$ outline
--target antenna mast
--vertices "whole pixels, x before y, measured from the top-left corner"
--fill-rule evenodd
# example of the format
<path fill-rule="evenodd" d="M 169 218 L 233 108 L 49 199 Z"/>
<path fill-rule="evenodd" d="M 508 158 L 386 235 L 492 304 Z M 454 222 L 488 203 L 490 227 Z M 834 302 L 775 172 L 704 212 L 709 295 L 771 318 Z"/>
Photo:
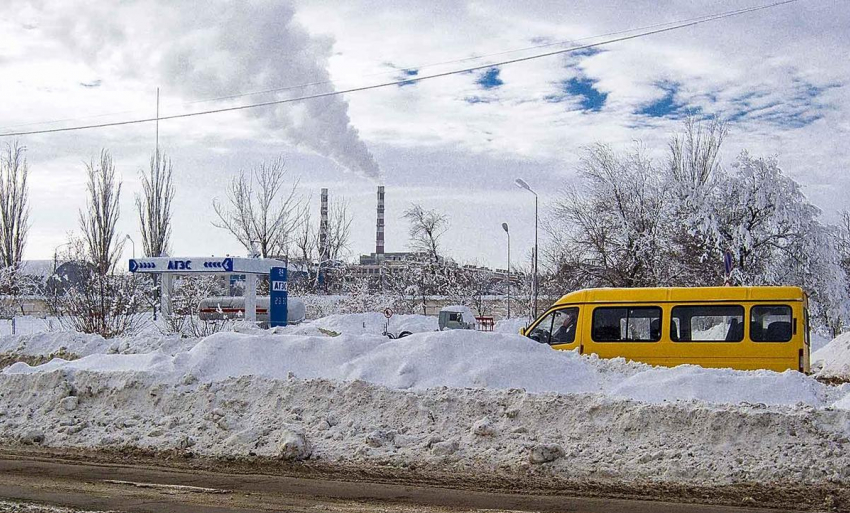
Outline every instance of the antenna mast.
<path fill-rule="evenodd" d="M 156 143 L 155 150 L 156 154 L 157 164 L 158 166 L 159 154 L 159 117 L 160 95 L 160 90 L 157 86 L 156 95 Z"/>

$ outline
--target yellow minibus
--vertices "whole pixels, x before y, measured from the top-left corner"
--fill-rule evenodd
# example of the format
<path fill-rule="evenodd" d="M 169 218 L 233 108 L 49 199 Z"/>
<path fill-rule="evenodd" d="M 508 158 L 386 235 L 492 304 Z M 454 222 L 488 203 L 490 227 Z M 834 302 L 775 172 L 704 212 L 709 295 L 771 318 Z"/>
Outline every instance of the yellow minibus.
<path fill-rule="evenodd" d="M 520 333 L 559 350 L 573 350 L 606 358 L 622 357 L 629 360 L 656 365 L 670 366 L 693 364 L 708 367 L 746 370 L 765 369 L 780 371 L 791 369 L 808 373 L 810 368 L 809 324 L 806 293 L 798 287 L 701 287 L 697 288 L 609 288 L 580 290 L 565 295 Z"/>

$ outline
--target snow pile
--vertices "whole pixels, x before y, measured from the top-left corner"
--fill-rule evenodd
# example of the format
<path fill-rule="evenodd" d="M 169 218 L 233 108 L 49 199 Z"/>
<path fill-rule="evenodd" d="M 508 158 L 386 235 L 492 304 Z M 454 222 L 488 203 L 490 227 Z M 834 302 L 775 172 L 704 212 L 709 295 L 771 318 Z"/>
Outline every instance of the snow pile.
<path fill-rule="evenodd" d="M 597 394 L 652 403 L 675 401 L 698 401 L 708 403 L 787 405 L 805 404 L 817 408 L 830 407 L 850 393 L 850 387 L 831 387 L 796 372 L 742 371 L 684 366 L 675 368 L 653 367 L 623 360 L 582 356 L 574 352 L 555 351 L 521 336 L 455 330 L 415 334 L 397 341 L 374 335 L 306 336 L 291 335 L 222 333 L 207 337 L 188 350 L 171 355 L 163 351 L 146 354 L 96 354 L 70 362 L 58 358 L 35 368 L 21 362 L 4 369 L 3 374 L 43 374 L 58 370 L 69 377 L 79 372 L 117 373 L 134 370 L 151 375 L 157 382 L 171 384 L 190 382 L 210 383 L 247 376 L 286 380 L 292 376 L 304 379 L 322 378 L 337 381 L 361 380 L 395 389 L 463 388 L 522 389 L 530 393 Z"/>
<path fill-rule="evenodd" d="M 518 334 L 521 329 L 529 325 L 532 319 L 521 317 L 512 317 L 514 318 L 498 320 L 495 324 L 494 331 L 498 333 L 513 334 Z"/>
<path fill-rule="evenodd" d="M 812 370 L 817 372 L 818 376 L 826 378 L 835 378 L 839 379 L 850 380 L 850 333 L 845 333 L 840 335 L 818 350 L 812 353 L 811 358 Z"/>
<path fill-rule="evenodd" d="M 747 482 L 850 485 L 850 412 L 796 407 L 735 406 L 711 407 L 687 403 L 647 404 L 590 394 L 536 395 L 517 390 L 446 389 L 399 391 L 359 381 L 345 383 L 323 380 L 232 378 L 220 382 L 163 384 L 149 374 L 125 370 L 108 374 L 80 371 L 72 375 L 60 372 L 0 376 L 0 443 L 100 449 L 140 448 L 173 454 L 197 454 L 230 458 L 319 459 L 327 463 L 408 466 L 476 476 L 487 474 L 548 482 L 553 478 L 626 482 L 655 481 L 713 486 Z"/>
<path fill-rule="evenodd" d="M 812 353 L 813 353 L 819 350 L 829 343 L 833 339 L 830 337 L 822 334 L 814 330 L 810 332 L 810 339 L 811 349 Z"/>
<path fill-rule="evenodd" d="M 27 335 L 10 335 L 0 336 L 0 354 L 8 355 L 39 356 L 64 355 L 78 357 L 100 354 L 123 353 L 146 353 L 161 351 L 170 354 L 186 351 L 198 343 L 201 339 L 188 339 L 173 335 L 152 334 L 107 340 L 97 334 L 85 334 L 72 331 L 39 332 Z"/>
<path fill-rule="evenodd" d="M 14 328 L 15 334 L 31 334 L 49 331 L 54 331 L 61 328 L 61 323 L 56 317 L 43 317 L 31 315 L 14 316 Z M 0 335 L 8 335 L 12 334 L 12 319 L 0 319 Z"/>
<path fill-rule="evenodd" d="M 397 341 L 375 334 L 345 334 L 334 337 L 261 333 L 219 333 L 173 354 L 161 349 L 144 354 L 93 354 L 71 362 L 59 359 L 34 367 L 19 362 L 0 372 L 0 443 L 100 449 L 140 448 L 153 451 L 232 458 L 315 459 L 349 465 L 387 465 L 480 475 L 484 473 L 551 484 L 552 478 L 620 482 L 656 481 L 703 486 L 750 482 L 850 485 L 850 385 L 829 386 L 795 372 L 739 371 L 683 366 L 671 369 L 557 351 L 518 335 L 457 331 L 419 333 Z M 344 318 L 324 325 L 345 328 Z"/>
<path fill-rule="evenodd" d="M 0 353 L 11 353 L 32 356 L 44 356 L 59 353 L 70 353 L 80 356 L 106 352 L 111 344 L 99 335 L 94 335 L 61 331 L 59 332 L 45 332 L 23 335 L 10 335 L 0 336 Z"/>
<path fill-rule="evenodd" d="M 0 335 L 0 356 L 5 356 L 7 361 L 25 357 L 44 357 L 59 356 L 73 358 L 98 354 L 139 354 L 161 351 L 170 355 L 187 351 L 203 339 L 197 338 L 182 338 L 176 335 L 164 335 L 156 324 L 151 322 L 146 324 L 142 332 L 134 336 L 106 340 L 98 335 L 83 334 L 72 331 L 40 331 L 26 335 Z M 386 325 L 386 318 L 381 313 L 337 314 L 304 323 L 271 330 L 263 330 L 247 323 L 235 323 L 233 331 L 258 335 L 279 334 L 308 335 L 325 337 L 346 334 L 360 335 L 367 334 L 381 335 Z M 412 332 L 437 331 L 438 325 L 436 317 L 417 315 L 394 315 L 390 322 L 389 329 L 394 335 L 404 331 Z"/>
<path fill-rule="evenodd" d="M 288 326 L 276 332 L 297 335 L 310 335 L 327 334 L 327 332 L 356 335 L 369 334 L 382 335 L 388 319 L 381 313 L 371 312 L 370 313 L 348 314 L 334 314 L 297 325 Z M 389 324 L 389 332 L 396 334 L 405 331 L 413 333 L 435 331 L 439 329 L 437 317 L 414 314 L 392 315 Z M 319 330 L 325 330 L 324 334 Z"/>

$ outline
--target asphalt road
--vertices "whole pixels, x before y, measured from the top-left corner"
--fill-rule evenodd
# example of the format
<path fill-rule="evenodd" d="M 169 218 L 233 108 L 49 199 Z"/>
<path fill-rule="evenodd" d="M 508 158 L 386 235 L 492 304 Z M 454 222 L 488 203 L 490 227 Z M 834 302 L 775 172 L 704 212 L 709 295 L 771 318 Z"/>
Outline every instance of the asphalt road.
<path fill-rule="evenodd" d="M 618 512 L 649 513 L 726 513 L 764 511 L 769 510 L 658 502 L 543 495 L 522 495 L 367 482 L 296 478 L 282 476 L 175 470 L 154 467 L 107 464 L 85 464 L 73 462 L 0 457 L 0 511 L 17 511 L 6 507 L 11 503 L 67 507 L 73 510 L 137 512 L 235 513 L 261 511 L 316 512 L 408 512 L 517 511 L 602 513 Z M 24 511 L 40 511 L 36 508 Z"/>

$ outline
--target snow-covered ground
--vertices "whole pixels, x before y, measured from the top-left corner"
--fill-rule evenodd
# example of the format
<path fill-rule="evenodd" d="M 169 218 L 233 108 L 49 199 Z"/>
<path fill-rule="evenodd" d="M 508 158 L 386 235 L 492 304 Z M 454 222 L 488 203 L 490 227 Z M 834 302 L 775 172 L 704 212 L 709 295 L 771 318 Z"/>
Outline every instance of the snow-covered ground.
<path fill-rule="evenodd" d="M 323 334 L 320 330 L 326 330 L 324 334 L 329 331 L 338 334 L 342 333 L 354 335 L 371 334 L 382 335 L 387 325 L 387 319 L 382 313 L 371 313 L 349 314 L 335 314 L 300 324 L 278 329 L 277 332 L 288 334 Z M 403 331 L 414 333 L 439 330 L 437 317 L 414 314 L 407 315 L 393 315 L 389 320 L 388 332 L 397 334 Z"/>
<path fill-rule="evenodd" d="M 811 358 L 813 370 L 817 372 L 819 376 L 826 378 L 835 378 L 850 381 L 850 333 L 846 333 L 837 337 L 812 354 Z"/>
<path fill-rule="evenodd" d="M 106 342 L 100 337 L 58 333 L 0 338 L 0 353 L 47 355 L 63 351 L 83 357 L 72 361 L 56 359 L 37 367 L 18 362 L 0 372 L 0 443 L 38 443 L 56 447 L 176 449 L 214 456 L 318 457 L 330 462 L 435 465 L 448 468 L 527 472 L 530 465 L 554 474 L 569 472 L 572 477 L 626 481 L 657 480 L 689 484 L 714 484 L 751 482 L 850 483 L 850 385 L 830 386 L 796 372 L 738 371 L 687 366 L 664 368 L 552 350 L 515 334 L 526 322 L 521 319 L 499 322 L 495 333 L 464 331 L 438 332 L 433 316 L 393 316 L 389 331 L 414 330 L 415 335 L 394 341 L 382 336 L 385 320 L 381 314 L 336 315 L 276 330 L 244 329 L 200 339 L 148 336 Z M 850 366 L 850 334 L 836 339 L 816 353 L 825 371 L 845 372 Z"/>
<path fill-rule="evenodd" d="M 20 335 L 54 331 L 61 330 L 62 327 L 57 318 L 51 317 L 41 317 L 26 315 L 28 316 L 17 316 L 13 319 L 0 319 L 0 336 L 5 335 L 11 335 L 13 332 Z"/>
<path fill-rule="evenodd" d="M 796 372 L 751 371 L 747 372 L 685 365 L 674 368 L 654 367 L 618 359 L 601 359 L 572 352 L 555 351 L 520 336 L 457 330 L 419 333 L 398 341 L 372 334 L 331 336 L 221 333 L 197 341 L 190 349 L 179 351 L 164 343 L 172 339 L 162 338 L 150 344 L 161 349 L 130 354 L 94 354 L 71 362 L 59 358 L 35 367 L 19 362 L 4 369 L 3 375 L 42 374 L 57 371 L 70 378 L 82 371 L 110 374 L 132 371 L 148 374 L 152 382 L 174 385 L 185 382 L 211 383 L 241 377 L 324 379 L 335 381 L 361 380 L 395 389 L 461 388 L 522 389 L 530 393 L 595 394 L 650 403 L 693 401 L 715 404 L 757 404 L 850 409 L 850 386 L 829 386 Z"/>

